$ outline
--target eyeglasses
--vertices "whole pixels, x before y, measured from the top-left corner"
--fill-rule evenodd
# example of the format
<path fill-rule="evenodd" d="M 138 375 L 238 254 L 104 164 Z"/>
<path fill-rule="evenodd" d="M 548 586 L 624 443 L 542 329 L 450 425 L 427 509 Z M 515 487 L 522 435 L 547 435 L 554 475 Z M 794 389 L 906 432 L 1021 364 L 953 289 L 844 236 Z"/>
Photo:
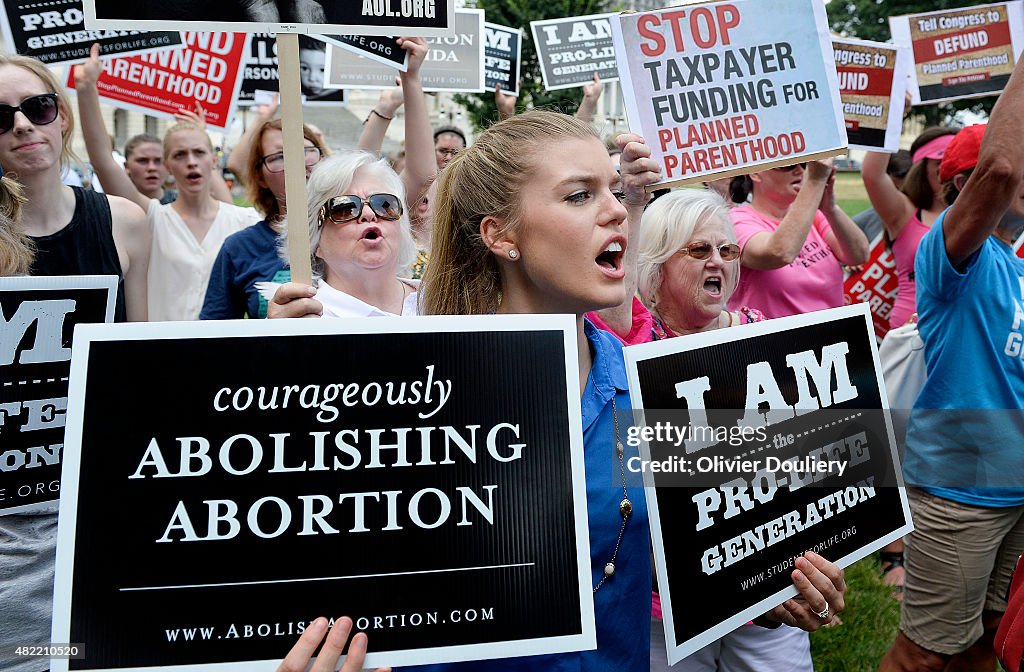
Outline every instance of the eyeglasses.
<path fill-rule="evenodd" d="M 363 199 L 354 195 L 343 195 L 334 197 L 328 200 L 321 209 L 319 217 L 321 225 L 327 219 L 337 223 L 344 223 L 358 218 L 365 204 L 368 204 L 376 216 L 382 219 L 392 221 L 400 219 L 403 213 L 403 207 L 400 199 L 393 194 L 379 193 L 370 195 Z"/>
<path fill-rule="evenodd" d="M 711 257 L 714 250 L 718 250 L 720 256 L 723 261 L 732 261 L 738 259 L 740 255 L 740 247 L 736 244 L 732 243 L 728 243 L 715 246 L 708 242 L 704 241 L 695 241 L 684 246 L 677 252 L 698 260 L 705 260 Z"/>
<path fill-rule="evenodd" d="M 56 93 L 47 93 L 29 97 L 22 100 L 19 106 L 0 105 L 0 135 L 9 131 L 14 127 L 15 112 L 21 111 L 30 122 L 36 125 L 46 125 L 51 123 L 58 117 L 58 97 Z"/>
<path fill-rule="evenodd" d="M 798 168 L 802 169 L 806 169 L 807 163 L 805 162 L 798 163 L 787 166 L 773 168 L 773 170 L 788 172 L 794 172 Z"/>
<path fill-rule="evenodd" d="M 268 172 L 275 173 L 283 172 L 285 167 L 284 162 L 284 152 L 278 152 L 266 156 L 262 158 L 261 162 Z M 317 164 L 321 158 L 321 153 L 318 147 L 314 146 L 308 146 L 304 148 L 304 154 L 305 166 L 309 167 Z"/>
<path fill-rule="evenodd" d="M 439 154 L 439 155 L 450 158 L 454 157 L 461 149 L 454 149 L 438 148 L 434 150 Z"/>

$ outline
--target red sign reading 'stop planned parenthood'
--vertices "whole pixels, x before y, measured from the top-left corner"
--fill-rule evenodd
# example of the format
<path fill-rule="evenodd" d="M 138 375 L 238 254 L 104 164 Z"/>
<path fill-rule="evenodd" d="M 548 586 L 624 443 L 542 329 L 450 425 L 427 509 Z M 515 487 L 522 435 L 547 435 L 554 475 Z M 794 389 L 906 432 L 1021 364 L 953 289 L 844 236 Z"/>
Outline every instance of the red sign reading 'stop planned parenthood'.
<path fill-rule="evenodd" d="M 246 48 L 247 35 L 242 33 L 185 32 L 186 48 L 111 59 L 104 61 L 104 70 L 97 84 L 101 100 L 118 107 L 140 110 L 150 114 L 172 118 L 175 113 L 183 109 L 194 110 L 197 103 L 205 110 L 208 128 L 225 130 L 233 117 L 240 80 L 241 64 Z M 73 77 L 69 71 L 68 88 L 74 90 Z"/>

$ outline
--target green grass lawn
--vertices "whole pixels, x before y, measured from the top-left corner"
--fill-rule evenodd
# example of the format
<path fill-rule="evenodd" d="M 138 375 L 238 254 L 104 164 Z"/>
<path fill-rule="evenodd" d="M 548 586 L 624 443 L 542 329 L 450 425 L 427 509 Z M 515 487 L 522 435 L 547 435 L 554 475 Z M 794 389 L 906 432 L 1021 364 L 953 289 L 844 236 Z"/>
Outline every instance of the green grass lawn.
<path fill-rule="evenodd" d="M 835 189 L 836 197 L 839 204 L 848 215 L 853 216 L 870 207 L 869 201 L 859 172 L 837 173 Z"/>
<path fill-rule="evenodd" d="M 823 629 L 811 635 L 811 649 L 816 672 L 875 672 L 880 660 L 895 639 L 899 620 L 899 603 L 891 597 L 891 589 L 881 583 L 877 553 L 847 568 L 846 577 L 848 588 L 846 595 L 846 608 L 841 616 L 842 624 Z"/>

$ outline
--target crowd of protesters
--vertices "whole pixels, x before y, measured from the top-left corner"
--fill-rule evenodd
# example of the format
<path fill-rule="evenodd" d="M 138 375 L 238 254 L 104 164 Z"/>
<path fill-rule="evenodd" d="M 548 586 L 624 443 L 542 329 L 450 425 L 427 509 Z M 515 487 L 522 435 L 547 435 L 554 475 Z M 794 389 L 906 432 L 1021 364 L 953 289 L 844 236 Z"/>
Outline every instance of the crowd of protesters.
<path fill-rule="evenodd" d="M 421 668 L 511 670 L 664 670 L 658 594 L 652 591 L 651 541 L 643 492 L 629 492 L 633 510 L 622 514 L 606 447 L 617 409 L 631 408 L 621 347 L 842 306 L 843 268 L 866 263 L 873 230 L 854 221 L 835 200 L 835 169 L 830 158 L 763 170 L 702 189 L 676 189 L 653 200 L 649 189 L 662 175 L 643 137 L 627 133 L 609 142 L 589 123 L 603 86 L 595 76 L 575 117 L 539 109 L 518 114 L 496 90 L 501 119 L 471 142 L 458 127 L 431 129 L 419 75 L 427 49 L 422 39 L 404 38 L 411 60 L 398 88 L 384 92 L 365 121 L 358 148 L 332 153 L 314 128 L 303 127 L 309 217 L 290 222 L 284 187 L 283 134 L 273 106 L 263 108 L 228 160 L 254 207 L 235 206 L 218 181 L 215 156 L 200 114 L 186 112 L 161 140 L 144 135 L 127 143 L 124 167 L 115 162 L 97 97 L 98 49 L 74 73 L 80 131 L 104 193 L 62 183 L 77 118 L 65 90 L 45 66 L 26 56 L 0 56 L 0 274 L 118 276 L 116 321 L 569 313 L 576 318 L 597 644 L 594 651 Z M 899 635 L 880 665 L 883 670 L 996 669 L 991 640 L 1005 607 L 1010 574 L 1024 546 L 1024 461 L 1018 453 L 1024 430 L 1024 358 L 1009 346 L 1024 332 L 1024 263 L 1010 248 L 1024 225 L 1024 65 L 1018 66 L 986 126 L 926 129 L 911 145 L 909 169 L 881 153 L 869 153 L 861 171 L 873 211 L 858 219 L 873 223 L 892 249 L 900 284 L 891 327 L 918 318 L 928 371 L 907 436 L 905 467 L 915 531 L 881 556 L 903 598 Z M 689 657 L 674 670 L 813 670 L 807 633 L 837 623 L 848 592 L 843 572 L 826 558 L 807 552 L 790 574 L 798 595 Z M 56 506 L 0 518 L 0 634 L 19 641 L 46 641 L 49 630 L 57 513 Z M 317 646 L 327 638 L 313 670 L 333 670 L 352 630 L 351 620 L 313 622 L 281 664 L 284 671 L 304 670 Z M 292 283 L 282 241 L 292 226 L 309 232 L 314 284 Z M 400 105 L 405 105 L 405 153 L 389 162 L 378 157 L 386 130 Z M 360 668 L 368 638 L 353 637 L 345 670 Z M 46 669 L 23 661 L 11 670 Z M 174 178 L 175 191 L 164 189 L 166 172 Z"/>

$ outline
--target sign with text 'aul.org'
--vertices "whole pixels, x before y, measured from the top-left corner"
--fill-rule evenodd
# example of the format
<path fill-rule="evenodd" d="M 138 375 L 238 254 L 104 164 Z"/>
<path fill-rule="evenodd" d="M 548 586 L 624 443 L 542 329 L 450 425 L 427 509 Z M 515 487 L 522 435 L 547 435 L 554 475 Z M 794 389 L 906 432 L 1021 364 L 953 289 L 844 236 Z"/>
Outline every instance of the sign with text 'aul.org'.
<path fill-rule="evenodd" d="M 570 316 L 506 316 L 298 320 L 122 325 L 117 329 L 82 329 L 76 334 L 68 420 L 66 478 L 61 500 L 54 610 L 54 639 L 85 644 L 86 660 L 52 661 L 56 670 L 170 669 L 236 670 L 245 663 L 274 667 L 313 618 L 346 614 L 372 638 L 369 666 L 455 661 L 592 649 L 595 645 L 575 327 Z M 132 372 L 133 386 L 108 373 L 113 369 Z"/>

